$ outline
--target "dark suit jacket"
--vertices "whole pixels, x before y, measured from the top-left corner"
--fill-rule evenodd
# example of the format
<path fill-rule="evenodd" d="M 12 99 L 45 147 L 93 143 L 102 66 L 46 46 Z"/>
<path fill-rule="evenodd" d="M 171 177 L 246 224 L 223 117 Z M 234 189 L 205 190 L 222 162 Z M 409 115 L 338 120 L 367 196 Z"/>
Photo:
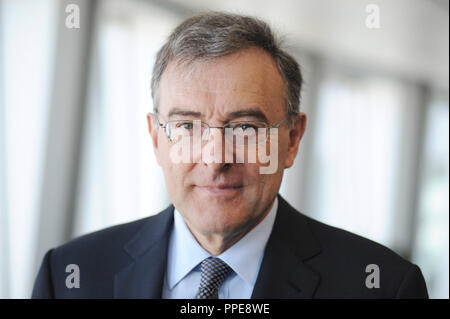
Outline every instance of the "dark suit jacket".
<path fill-rule="evenodd" d="M 251 298 L 428 298 L 426 284 L 419 268 L 385 247 L 369 240 L 339 229 L 328 226 L 303 215 L 290 206 L 280 195 L 279 204 L 273 229 L 266 247 L 262 263 Z M 61 246 L 47 252 L 44 258 L 33 289 L 32 298 L 161 298 L 166 267 L 169 236 L 172 228 L 174 207 L 172 205 L 158 214 L 138 221 L 116 226 L 77 238 Z M 77 264 L 80 270 L 80 288 L 66 288 L 66 278 L 69 274 L 65 272 L 67 264 Z M 379 288 L 367 288 L 365 279 L 372 274 L 365 271 L 368 264 L 376 264 L 379 268 Z"/>

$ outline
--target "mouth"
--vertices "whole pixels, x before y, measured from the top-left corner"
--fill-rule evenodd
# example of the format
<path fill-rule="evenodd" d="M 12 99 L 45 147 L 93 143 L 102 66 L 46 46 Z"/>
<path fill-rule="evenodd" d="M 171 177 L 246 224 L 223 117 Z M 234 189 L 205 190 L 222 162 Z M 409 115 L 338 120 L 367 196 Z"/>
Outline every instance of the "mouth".
<path fill-rule="evenodd" d="M 217 185 L 197 186 L 197 188 L 201 191 L 202 191 L 211 195 L 234 195 L 240 192 L 244 187 L 245 186 L 241 185 L 221 184 Z"/>

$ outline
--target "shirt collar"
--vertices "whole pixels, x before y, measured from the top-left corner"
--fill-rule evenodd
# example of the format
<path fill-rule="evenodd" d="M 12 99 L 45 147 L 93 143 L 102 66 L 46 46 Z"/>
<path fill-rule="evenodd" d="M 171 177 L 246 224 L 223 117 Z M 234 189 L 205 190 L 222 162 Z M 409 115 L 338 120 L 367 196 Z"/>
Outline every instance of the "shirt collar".
<path fill-rule="evenodd" d="M 278 206 L 278 199 L 276 196 L 270 211 L 261 222 L 236 243 L 217 257 L 220 258 L 230 266 L 237 275 L 249 284 L 253 286 L 255 284 L 257 276 L 263 256 L 265 247 L 271 233 L 275 219 Z M 175 208 L 174 215 L 174 227 L 170 239 L 169 246 L 167 282 L 170 290 L 187 275 L 202 261 L 206 258 L 212 255 L 200 246 L 187 227 L 181 214 Z"/>

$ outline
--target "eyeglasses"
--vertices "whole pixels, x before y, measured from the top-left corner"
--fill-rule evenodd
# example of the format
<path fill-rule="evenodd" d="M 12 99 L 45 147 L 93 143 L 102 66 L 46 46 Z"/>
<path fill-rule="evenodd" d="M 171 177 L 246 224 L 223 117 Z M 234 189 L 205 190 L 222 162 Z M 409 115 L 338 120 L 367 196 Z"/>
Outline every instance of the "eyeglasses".
<path fill-rule="evenodd" d="M 155 118 L 159 126 L 165 130 L 166 135 L 170 141 L 175 142 L 184 137 L 193 138 L 195 137 L 195 132 L 199 132 L 197 136 L 200 137 L 203 142 L 208 141 L 210 137 L 210 131 L 212 128 L 221 129 L 225 137 L 225 141 L 236 146 L 249 146 L 259 144 L 267 141 L 269 137 L 269 129 L 278 128 L 293 114 L 289 113 L 285 118 L 271 126 L 267 122 L 253 121 L 235 121 L 226 123 L 224 126 L 212 126 L 199 120 L 171 120 L 163 124 L 159 121 L 159 114 L 150 114 L 156 117 Z"/>

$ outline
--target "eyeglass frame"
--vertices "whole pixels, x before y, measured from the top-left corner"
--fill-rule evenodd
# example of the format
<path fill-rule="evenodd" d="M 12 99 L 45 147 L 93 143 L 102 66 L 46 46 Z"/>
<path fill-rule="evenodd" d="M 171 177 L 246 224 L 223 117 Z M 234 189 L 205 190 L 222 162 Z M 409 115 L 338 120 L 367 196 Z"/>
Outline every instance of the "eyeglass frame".
<path fill-rule="evenodd" d="M 229 122 L 222 126 L 210 126 L 208 123 L 200 121 L 200 123 L 205 125 L 208 129 L 208 139 L 210 136 L 210 129 L 212 128 L 221 129 L 223 133 L 226 128 L 230 128 L 229 125 L 233 123 L 262 123 L 266 125 L 266 129 L 268 129 L 279 128 L 290 116 L 298 114 L 297 112 L 288 112 L 288 113 L 283 119 L 276 123 L 272 125 L 268 125 L 270 124 L 265 122 L 259 121 L 243 121 L 241 122 L 237 121 L 233 121 Z M 171 141 L 173 141 L 172 140 L 167 133 L 167 123 L 171 122 L 186 121 L 188 120 L 170 120 L 163 124 L 159 121 L 159 114 L 157 113 L 149 113 L 150 117 L 154 115 L 158 123 L 159 127 L 164 129 L 166 137 Z M 266 136 L 265 141 L 267 141 L 268 136 L 266 131 Z M 191 120 L 194 121 L 199 121 L 197 120 Z"/>

